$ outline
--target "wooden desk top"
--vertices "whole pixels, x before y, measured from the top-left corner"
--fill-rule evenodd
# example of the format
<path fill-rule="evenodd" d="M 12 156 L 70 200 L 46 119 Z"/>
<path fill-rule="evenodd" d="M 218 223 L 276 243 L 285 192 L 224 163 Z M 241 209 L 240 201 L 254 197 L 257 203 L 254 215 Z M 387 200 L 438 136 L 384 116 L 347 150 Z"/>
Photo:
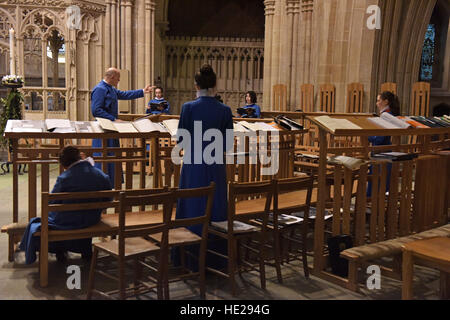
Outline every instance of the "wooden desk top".
<path fill-rule="evenodd" d="M 439 238 L 434 238 L 422 240 L 414 241 L 406 244 L 401 248 L 405 251 L 411 251 L 414 256 L 438 263 L 442 264 L 442 263 L 450 265 L 450 238 L 446 237 L 437 237 Z"/>
<path fill-rule="evenodd" d="M 334 132 L 315 119 L 316 116 L 307 116 L 308 119 L 325 131 L 336 136 L 390 136 L 413 135 L 421 135 L 448 134 L 450 133 L 450 128 L 425 128 L 427 129 L 419 128 L 397 129 L 388 129 L 380 127 L 368 120 L 369 117 L 362 115 L 354 114 L 356 115 L 336 115 L 334 114 L 329 116 L 332 118 L 346 119 L 360 127 L 362 129 L 336 129 Z"/>

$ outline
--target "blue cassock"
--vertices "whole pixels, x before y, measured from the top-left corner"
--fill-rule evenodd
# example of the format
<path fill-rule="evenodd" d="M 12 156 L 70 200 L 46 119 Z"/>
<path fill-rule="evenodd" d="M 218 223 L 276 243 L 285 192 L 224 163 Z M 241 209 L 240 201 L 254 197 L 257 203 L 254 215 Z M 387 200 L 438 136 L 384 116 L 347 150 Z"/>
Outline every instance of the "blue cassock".
<path fill-rule="evenodd" d="M 168 101 L 163 98 L 159 99 L 156 98 L 151 100 L 150 101 L 148 104 L 149 107 L 151 103 L 155 103 L 158 104 L 163 102 L 167 102 L 167 106 L 164 110 L 160 111 L 152 111 L 149 109 L 146 110 L 146 114 L 153 114 L 155 115 L 163 113 L 166 114 L 170 114 L 170 105 Z"/>
<path fill-rule="evenodd" d="M 233 147 L 234 139 L 231 145 L 226 146 L 226 129 L 233 130 L 232 110 L 227 106 L 221 103 L 213 97 L 203 96 L 194 101 L 188 102 L 183 105 L 178 128 L 188 130 L 191 135 L 191 148 L 190 152 L 184 151 L 186 157 L 187 152 L 191 154 L 191 164 L 183 163 L 180 180 L 179 189 L 195 188 L 209 186 L 212 181 L 216 182 L 216 187 L 211 217 L 211 221 L 223 221 L 227 220 L 227 193 L 226 164 L 206 164 L 202 158 L 202 164 L 194 164 L 194 152 L 195 148 L 194 127 L 194 121 L 201 121 L 202 125 L 202 136 L 207 129 L 217 129 L 222 133 L 223 139 L 223 152 Z M 205 211 L 206 205 L 206 198 L 192 198 L 190 199 L 180 199 L 177 206 L 176 219 L 196 217 Z M 201 234 L 201 226 L 194 226 L 189 229 L 199 235 Z M 210 141 L 202 142 L 202 155 L 205 148 L 211 143 Z M 196 267 L 191 264 L 191 268 L 197 269 Z M 208 257 L 208 264 L 212 260 Z"/>
<path fill-rule="evenodd" d="M 81 161 L 71 167 L 59 176 L 51 193 L 70 192 L 84 192 L 106 190 L 110 190 L 111 188 L 109 177 L 86 161 Z M 94 210 L 75 211 L 59 212 L 49 212 L 49 228 L 57 230 L 69 230 L 85 228 L 96 224 L 100 221 L 101 209 Z M 40 237 L 33 237 L 33 234 L 39 230 L 41 225 L 41 217 L 36 217 L 31 220 L 26 229 L 20 244 L 20 250 L 25 251 L 27 264 L 33 263 L 36 259 L 36 251 L 38 251 L 40 246 Z M 87 239 L 73 240 L 53 242 L 49 242 L 49 252 L 68 251 L 80 253 L 86 253 L 91 252 L 91 238 Z"/>
<path fill-rule="evenodd" d="M 91 97 L 91 109 L 94 117 L 105 118 L 114 121 L 118 118 L 118 100 L 131 100 L 144 97 L 143 90 L 121 91 L 101 80 L 93 90 Z M 108 163 L 107 167 L 107 171 L 111 182 L 111 186 L 114 186 L 114 163 Z M 108 147 L 120 147 L 119 140 L 117 139 L 108 139 Z M 94 139 L 91 147 L 102 147 L 102 139 Z M 99 163 L 95 166 L 101 170 L 101 164 Z M 95 156 L 100 156 L 102 153 L 94 153 Z M 113 153 L 108 153 L 108 155 L 113 155 Z"/>
<path fill-rule="evenodd" d="M 250 117 L 248 115 L 244 115 L 243 118 L 261 118 L 261 111 L 260 106 L 259 106 L 256 104 L 251 104 L 253 105 L 248 105 L 241 107 L 244 109 L 250 108 L 254 108 L 255 110 L 254 116 Z"/>
<path fill-rule="evenodd" d="M 389 136 L 369 136 L 368 139 L 372 146 L 376 146 L 391 145 L 391 137 Z M 387 176 L 386 187 L 386 191 L 389 191 L 390 187 L 390 180 L 392 165 L 393 164 L 389 163 L 387 165 Z M 370 181 L 368 182 L 367 197 L 371 197 L 372 186 L 372 182 Z M 373 174 L 371 165 L 369 168 L 369 174 Z M 385 151 L 383 152 L 387 152 L 389 151 Z M 388 113 L 392 114 L 391 112 Z"/>

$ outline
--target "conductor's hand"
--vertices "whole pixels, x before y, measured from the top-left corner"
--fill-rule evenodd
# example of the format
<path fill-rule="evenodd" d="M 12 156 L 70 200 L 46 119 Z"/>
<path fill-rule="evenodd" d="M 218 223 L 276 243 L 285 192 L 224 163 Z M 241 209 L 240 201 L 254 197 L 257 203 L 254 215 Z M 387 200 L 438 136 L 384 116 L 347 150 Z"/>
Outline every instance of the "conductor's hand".
<path fill-rule="evenodd" d="M 153 92 L 153 91 L 156 87 L 154 86 L 148 85 L 143 89 L 144 91 L 144 93 L 149 93 Z"/>

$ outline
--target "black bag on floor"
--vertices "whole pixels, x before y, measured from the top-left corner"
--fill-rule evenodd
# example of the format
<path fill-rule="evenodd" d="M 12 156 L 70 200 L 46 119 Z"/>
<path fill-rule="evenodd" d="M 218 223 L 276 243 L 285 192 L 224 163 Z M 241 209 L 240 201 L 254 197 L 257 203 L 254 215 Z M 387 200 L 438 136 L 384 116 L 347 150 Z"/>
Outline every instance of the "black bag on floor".
<path fill-rule="evenodd" d="M 329 255 L 331 268 L 332 268 L 332 273 L 339 276 L 344 277 L 348 277 L 348 260 L 340 257 L 340 253 L 345 250 L 349 248 L 353 247 L 353 241 L 350 235 L 340 235 L 338 236 L 330 237 L 328 240 Z"/>

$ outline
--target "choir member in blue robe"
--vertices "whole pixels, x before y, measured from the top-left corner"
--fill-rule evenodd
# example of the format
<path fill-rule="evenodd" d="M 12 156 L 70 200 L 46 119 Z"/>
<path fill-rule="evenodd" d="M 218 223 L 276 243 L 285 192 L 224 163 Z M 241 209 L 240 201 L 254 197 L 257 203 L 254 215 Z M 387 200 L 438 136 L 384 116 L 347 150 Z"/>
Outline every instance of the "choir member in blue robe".
<path fill-rule="evenodd" d="M 400 104 L 397 96 L 390 92 L 386 91 L 377 96 L 377 108 L 380 115 L 385 112 L 387 112 L 394 116 L 400 116 Z M 368 139 L 372 146 L 378 146 L 391 145 L 391 136 L 370 136 Z M 386 190 L 389 191 L 390 187 L 390 178 L 391 174 L 392 164 L 389 163 L 387 166 L 387 173 Z M 372 185 L 371 181 L 368 181 L 367 197 L 371 197 Z M 369 167 L 369 173 L 372 174 L 372 166 Z"/>
<path fill-rule="evenodd" d="M 72 192 L 83 192 L 107 190 L 111 190 L 111 185 L 108 176 L 100 170 L 96 168 L 87 160 L 82 160 L 78 149 L 71 146 L 66 146 L 60 154 L 59 160 L 65 171 L 58 177 L 54 187 L 51 193 Z M 60 230 L 69 230 L 86 228 L 96 224 L 100 221 L 101 215 L 101 209 L 90 210 L 59 212 L 49 212 L 48 219 L 49 229 Z M 36 252 L 40 247 L 40 238 L 32 235 L 36 232 L 40 230 L 41 222 L 41 218 L 37 217 L 30 220 L 19 247 L 21 251 L 25 251 L 26 260 L 26 264 L 32 264 L 36 259 Z M 58 260 L 68 251 L 80 253 L 85 257 L 90 257 L 91 253 L 91 244 L 92 238 L 73 240 L 49 242 L 49 252 L 57 254 Z"/>
<path fill-rule="evenodd" d="M 144 88 L 139 90 L 121 91 L 116 88 L 120 80 L 120 73 L 118 69 L 114 68 L 109 68 L 106 73 L 103 80 L 99 82 L 92 92 L 91 97 L 91 110 L 94 117 L 105 118 L 113 121 L 122 122 L 118 117 L 118 100 L 131 100 L 144 97 L 144 94 L 152 92 L 153 88 L 149 85 Z M 107 168 L 108 177 L 110 177 L 111 185 L 114 186 L 114 163 L 108 163 Z M 120 147 L 119 140 L 117 139 L 107 139 L 107 147 Z M 99 148 L 102 147 L 102 139 L 94 139 L 91 146 Z M 101 170 L 101 164 L 99 163 L 95 166 Z M 101 153 L 94 153 L 95 157 L 101 155 Z M 112 153 L 108 153 L 108 155 L 115 155 Z"/>
<path fill-rule="evenodd" d="M 146 112 L 148 114 L 154 114 L 152 115 L 161 114 L 170 114 L 170 105 L 168 101 L 163 97 L 163 91 L 162 87 L 156 87 L 154 90 L 155 94 L 155 98 L 151 100 L 148 104 Z M 158 110 L 151 111 L 151 104 L 161 104 L 161 107 L 158 107 Z"/>
<path fill-rule="evenodd" d="M 232 113 L 229 107 L 219 102 L 214 96 L 213 89 L 216 85 L 216 76 L 211 66 L 205 64 L 195 76 L 195 80 L 197 92 L 197 99 L 183 104 L 178 128 L 187 130 L 190 134 L 191 142 L 189 150 L 184 149 L 184 157 L 179 186 L 180 189 L 196 188 L 209 186 L 211 182 L 215 181 L 216 187 L 211 216 L 211 221 L 227 221 L 227 193 L 226 164 L 222 153 L 233 147 L 233 138 L 227 146 L 227 128 L 232 135 L 233 126 Z M 217 129 L 223 137 L 221 148 L 219 157 L 223 160 L 207 164 L 203 156 L 204 150 L 211 142 L 202 140 L 203 134 L 209 129 Z M 179 199 L 176 215 L 177 219 L 195 217 L 204 212 L 206 205 L 206 198 Z M 208 246 L 217 250 L 219 246 L 224 253 L 226 253 L 226 245 L 210 241 Z M 197 234 L 201 236 L 201 226 L 195 226 L 190 229 Z M 213 263 L 213 256 L 207 256 L 207 264 Z M 198 267 L 194 264 L 187 263 L 193 270 Z M 202 134 L 201 138 L 194 136 L 194 132 Z M 196 139 L 202 141 L 202 145 L 198 147 Z M 197 129 L 201 126 L 201 131 Z M 224 261 L 220 262 L 224 265 Z"/>
<path fill-rule="evenodd" d="M 241 108 L 244 109 L 254 108 L 254 113 L 250 114 L 246 114 L 242 115 L 242 118 L 261 118 L 261 110 L 260 106 L 256 104 L 257 102 L 257 96 L 255 92 L 253 91 L 248 91 L 245 96 L 246 103 L 247 104 Z"/>

